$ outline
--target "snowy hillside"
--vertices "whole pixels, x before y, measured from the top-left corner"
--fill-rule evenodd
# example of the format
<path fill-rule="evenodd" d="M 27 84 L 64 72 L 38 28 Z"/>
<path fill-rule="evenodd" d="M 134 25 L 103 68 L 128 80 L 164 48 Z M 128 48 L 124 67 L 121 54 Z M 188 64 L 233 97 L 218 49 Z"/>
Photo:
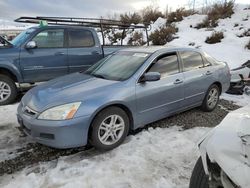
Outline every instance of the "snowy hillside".
<path fill-rule="evenodd" d="M 195 26 L 203 20 L 205 16 L 201 15 L 194 15 L 187 17 L 181 22 L 177 23 L 177 27 L 180 29 L 177 35 L 180 39 L 176 39 L 169 43 L 171 45 L 188 46 L 191 42 L 195 43 L 195 47 L 199 47 L 217 59 L 223 61 L 227 62 L 231 68 L 235 68 L 244 63 L 248 60 L 250 60 L 250 50 L 245 49 L 245 46 L 250 39 L 250 37 L 245 37 L 239 38 L 237 35 L 243 34 L 244 30 L 250 29 L 250 17 L 247 21 L 243 21 L 250 16 L 250 10 L 244 10 L 245 6 L 240 6 L 238 5 L 235 9 L 235 14 L 233 14 L 231 18 L 223 19 L 219 20 L 219 26 L 214 29 L 216 31 L 220 31 L 224 32 L 225 37 L 221 43 L 213 44 L 209 44 L 205 43 L 206 37 L 211 35 L 212 31 L 205 29 L 199 29 L 191 28 L 190 25 Z M 239 25 L 236 28 L 235 25 Z"/>
<path fill-rule="evenodd" d="M 198 23 L 202 22 L 206 15 L 195 14 L 191 16 L 185 17 L 183 21 L 175 23 L 178 28 L 178 31 L 176 35 L 178 38 L 166 44 L 167 47 L 168 45 L 175 46 L 182 46 L 192 47 L 190 44 L 194 45 L 193 47 L 198 47 L 202 49 L 218 60 L 227 62 L 231 68 L 235 68 L 244 63 L 248 60 L 250 60 L 250 50 L 245 49 L 245 45 L 250 41 L 250 37 L 240 37 L 236 36 L 242 34 L 246 30 L 250 29 L 250 9 L 243 10 L 250 6 L 236 5 L 234 12 L 231 18 L 220 19 L 217 27 L 213 29 L 208 29 L 204 28 L 199 30 L 194 28 Z M 225 37 L 221 43 L 213 44 L 209 44 L 205 43 L 206 38 L 211 35 L 215 31 L 222 31 Z M 163 18 L 159 18 L 156 22 L 151 25 L 151 30 L 149 31 L 149 35 L 157 29 L 164 26 L 167 20 Z M 128 41 L 132 34 L 129 34 L 123 41 Z M 144 40 L 146 40 L 145 32 L 142 29 L 141 31 L 144 35 Z"/>

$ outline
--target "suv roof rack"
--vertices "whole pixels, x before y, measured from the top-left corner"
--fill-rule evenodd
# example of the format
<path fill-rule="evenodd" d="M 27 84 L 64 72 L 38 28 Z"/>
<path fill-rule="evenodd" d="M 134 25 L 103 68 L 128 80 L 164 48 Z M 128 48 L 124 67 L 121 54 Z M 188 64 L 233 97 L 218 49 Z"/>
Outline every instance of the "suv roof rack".
<path fill-rule="evenodd" d="M 42 21 L 46 21 L 49 25 L 62 25 L 79 26 L 96 28 L 100 28 L 100 30 L 102 34 L 103 42 L 103 46 L 105 42 L 104 35 L 104 29 L 114 29 L 123 30 L 122 35 L 121 46 L 122 44 L 125 33 L 126 30 L 143 29 L 145 30 L 147 39 L 147 45 L 149 45 L 149 41 L 148 32 L 150 29 L 150 25 L 134 25 L 126 24 L 120 21 L 116 20 L 107 19 L 99 18 L 101 19 L 95 18 L 86 18 L 66 17 L 43 17 L 40 16 L 36 17 L 21 17 L 14 20 L 16 22 L 25 23 L 38 24 Z"/>

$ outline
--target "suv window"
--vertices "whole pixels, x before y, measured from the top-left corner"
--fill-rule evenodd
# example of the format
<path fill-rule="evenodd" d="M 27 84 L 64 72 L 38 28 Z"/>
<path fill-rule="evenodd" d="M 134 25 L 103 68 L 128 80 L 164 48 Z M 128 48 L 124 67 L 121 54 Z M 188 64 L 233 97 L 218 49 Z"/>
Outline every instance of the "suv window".
<path fill-rule="evenodd" d="M 176 54 L 169 54 L 159 58 L 156 62 L 156 63 L 153 64 L 148 71 L 149 72 L 159 72 L 161 75 L 161 77 L 166 77 L 164 76 L 172 75 L 178 73 L 179 73 L 179 69 L 178 58 Z"/>
<path fill-rule="evenodd" d="M 182 58 L 184 71 L 188 71 L 204 67 L 202 58 L 200 54 L 196 52 L 187 51 L 185 52 L 180 52 L 181 58 Z"/>
<path fill-rule="evenodd" d="M 39 33 L 33 38 L 33 41 L 35 41 L 37 45 L 38 48 L 60 48 L 64 46 L 64 30 L 62 29 L 58 29 L 54 30 L 46 30 Z"/>
<path fill-rule="evenodd" d="M 91 32 L 87 30 L 73 30 L 69 31 L 69 47 L 89 47 L 94 46 L 95 43 L 94 40 L 93 36 Z"/>

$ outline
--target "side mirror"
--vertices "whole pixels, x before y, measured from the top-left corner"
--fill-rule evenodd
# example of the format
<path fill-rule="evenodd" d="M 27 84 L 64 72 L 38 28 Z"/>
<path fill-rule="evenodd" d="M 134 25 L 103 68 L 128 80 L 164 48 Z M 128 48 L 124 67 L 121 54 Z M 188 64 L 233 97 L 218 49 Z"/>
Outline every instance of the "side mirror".
<path fill-rule="evenodd" d="M 160 80 L 161 76 L 159 72 L 148 72 L 146 73 L 141 77 L 140 82 L 146 82 L 149 81 L 147 82 L 156 81 Z"/>
<path fill-rule="evenodd" d="M 33 49 L 37 47 L 37 45 L 35 41 L 30 41 L 26 44 L 25 48 L 28 49 Z"/>

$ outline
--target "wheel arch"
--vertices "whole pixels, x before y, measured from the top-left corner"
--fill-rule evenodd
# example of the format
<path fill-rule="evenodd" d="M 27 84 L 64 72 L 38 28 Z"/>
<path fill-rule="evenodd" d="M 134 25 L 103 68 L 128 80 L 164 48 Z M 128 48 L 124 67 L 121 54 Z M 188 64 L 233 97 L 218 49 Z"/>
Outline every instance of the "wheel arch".
<path fill-rule="evenodd" d="M 12 78 L 14 82 L 21 82 L 22 78 L 22 77 L 18 70 L 17 69 L 17 68 L 10 67 L 8 66 L 0 65 L 0 74 L 5 75 L 11 78 L 11 80 Z"/>
<path fill-rule="evenodd" d="M 220 95 L 222 94 L 222 84 L 218 81 L 215 82 L 211 85 L 217 85 L 219 87 Z"/>
<path fill-rule="evenodd" d="M 134 127 L 134 117 L 133 117 L 131 109 L 126 105 L 121 103 L 111 103 L 113 104 L 109 104 L 102 107 L 95 111 L 95 112 L 92 116 L 90 122 L 90 124 L 88 132 L 88 139 L 91 133 L 91 130 L 92 124 L 95 118 L 99 113 L 108 108 L 113 107 L 118 107 L 125 111 L 125 112 L 128 116 L 130 125 L 129 127 L 129 131 L 133 129 Z"/>

